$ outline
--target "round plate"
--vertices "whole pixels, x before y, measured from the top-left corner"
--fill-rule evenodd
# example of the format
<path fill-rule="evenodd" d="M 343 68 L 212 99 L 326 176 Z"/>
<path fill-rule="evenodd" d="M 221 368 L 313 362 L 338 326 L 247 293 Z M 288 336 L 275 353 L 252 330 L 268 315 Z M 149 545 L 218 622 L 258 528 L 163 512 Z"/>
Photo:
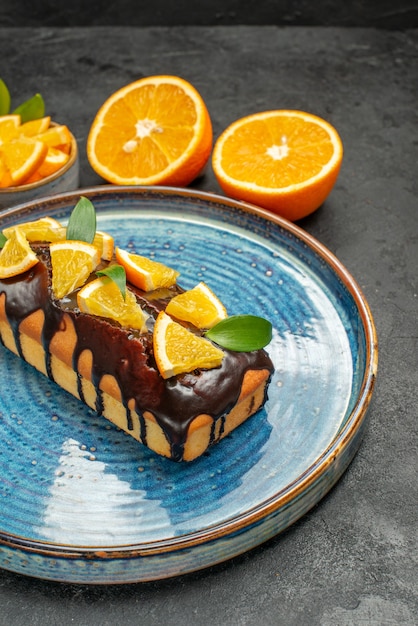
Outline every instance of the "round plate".
<path fill-rule="evenodd" d="M 179 284 L 188 289 L 203 280 L 217 293 L 231 314 L 255 313 L 271 320 L 275 331 L 268 350 L 276 367 L 265 407 L 202 457 L 191 463 L 175 463 L 150 452 L 1 346 L 0 377 L 2 384 L 0 403 L 0 567 L 39 578 L 80 583 L 117 583 L 155 580 L 194 571 L 236 556 L 281 532 L 315 505 L 338 480 L 356 453 L 363 433 L 377 367 L 376 333 L 368 306 L 350 274 L 328 250 L 298 227 L 256 208 L 211 194 L 176 189 L 116 187 L 107 186 L 87 189 L 22 205 L 2 214 L 0 227 L 49 215 L 65 221 L 80 195 L 89 197 L 97 209 L 98 229 L 110 232 L 118 245 L 157 259 L 181 271 Z"/>

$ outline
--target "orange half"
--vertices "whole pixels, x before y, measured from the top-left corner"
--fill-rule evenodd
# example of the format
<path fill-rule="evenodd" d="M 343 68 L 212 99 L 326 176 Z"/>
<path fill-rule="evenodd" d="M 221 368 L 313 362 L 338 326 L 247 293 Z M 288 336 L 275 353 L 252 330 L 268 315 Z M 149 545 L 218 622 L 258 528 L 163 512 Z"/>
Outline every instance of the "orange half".
<path fill-rule="evenodd" d="M 200 174 L 209 158 L 212 147 L 212 126 L 208 111 L 202 97 L 190 83 L 177 76 L 152 76 L 134 82 L 117 91 L 100 108 L 91 126 L 87 143 L 87 153 L 90 164 L 99 175 L 109 182 L 116 184 L 148 185 L 155 184 L 186 186 Z"/>
<path fill-rule="evenodd" d="M 322 204 L 333 188 L 340 170 L 343 153 L 342 142 L 335 128 L 323 119 L 309 113 L 289 110 L 278 110 L 259 113 L 242 118 L 233 123 L 221 134 L 215 145 L 212 157 L 213 170 L 222 189 L 228 196 L 255 204 L 270 210 L 292 221 L 298 220 L 313 212 Z"/>

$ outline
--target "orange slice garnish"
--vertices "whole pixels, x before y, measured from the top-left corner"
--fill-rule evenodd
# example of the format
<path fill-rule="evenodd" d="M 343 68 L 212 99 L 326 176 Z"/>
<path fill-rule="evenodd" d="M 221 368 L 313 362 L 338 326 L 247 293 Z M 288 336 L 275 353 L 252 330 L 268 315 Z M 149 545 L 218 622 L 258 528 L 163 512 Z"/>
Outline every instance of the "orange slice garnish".
<path fill-rule="evenodd" d="M 164 379 L 180 374 L 190 372 L 196 369 L 211 369 L 221 365 L 224 353 L 207 339 L 196 335 L 171 319 L 163 310 L 158 316 L 155 323 L 153 337 L 153 343 L 154 355 L 159 372 Z"/>
<path fill-rule="evenodd" d="M 321 205 L 332 190 L 340 170 L 343 154 L 343 147 L 337 131 L 326 121 L 314 115 L 304 112 L 288 110 L 278 110 L 254 114 L 238 120 L 229 126 L 221 135 L 215 145 L 212 157 L 213 170 L 222 189 L 228 196 L 256 204 L 281 215 L 290 220 L 295 221 L 311 213 Z"/>
<path fill-rule="evenodd" d="M 66 235 L 66 229 L 62 226 L 60 222 L 50 217 L 45 217 L 37 220 L 20 224 L 3 229 L 3 233 L 8 239 L 13 231 L 18 230 L 23 233 L 29 242 L 34 242 L 38 241 L 47 242 L 52 242 L 64 240 Z"/>
<path fill-rule="evenodd" d="M 142 332 L 146 331 L 146 320 L 148 316 L 141 308 L 132 292 L 127 289 L 125 299 L 116 283 L 110 277 L 100 277 L 90 282 L 81 289 L 77 294 L 77 303 L 81 311 L 89 314 L 112 319 L 116 321 L 122 326 L 133 329 L 137 329 Z"/>
<path fill-rule="evenodd" d="M 201 172 L 209 158 L 212 147 L 212 127 L 208 111 L 202 97 L 190 83 L 177 76 L 151 76 L 132 83 L 114 93 L 100 108 L 90 128 L 87 145 L 87 153 L 90 164 L 98 174 L 111 183 L 140 185 L 157 184 L 186 186 Z"/>
<path fill-rule="evenodd" d="M 100 261 L 100 251 L 96 246 L 80 241 L 67 240 L 50 244 L 50 250 L 52 269 L 52 289 L 56 298 L 61 299 L 79 287 L 83 286 L 90 275 L 98 265 Z"/>
<path fill-rule="evenodd" d="M 114 241 L 113 237 L 109 234 L 105 232 L 101 231 L 96 231 L 95 238 L 94 236 L 93 245 L 100 249 L 101 258 L 108 261 L 112 259 L 114 248 Z"/>
<path fill-rule="evenodd" d="M 180 320 L 186 321 L 201 329 L 207 329 L 212 327 L 227 316 L 227 310 L 219 299 L 205 283 L 201 282 L 193 288 L 172 298 L 166 308 L 166 313 Z"/>
<path fill-rule="evenodd" d="M 118 263 L 124 267 L 128 281 L 144 291 L 151 291 L 165 287 L 170 287 L 176 283 L 179 272 L 159 262 L 154 261 L 144 256 L 133 254 L 116 247 L 115 253 Z"/>
<path fill-rule="evenodd" d="M 28 270 L 38 263 L 38 258 L 31 248 L 24 234 L 18 230 L 14 230 L 10 235 L 0 252 L 0 279 L 10 278 L 18 275 Z"/>

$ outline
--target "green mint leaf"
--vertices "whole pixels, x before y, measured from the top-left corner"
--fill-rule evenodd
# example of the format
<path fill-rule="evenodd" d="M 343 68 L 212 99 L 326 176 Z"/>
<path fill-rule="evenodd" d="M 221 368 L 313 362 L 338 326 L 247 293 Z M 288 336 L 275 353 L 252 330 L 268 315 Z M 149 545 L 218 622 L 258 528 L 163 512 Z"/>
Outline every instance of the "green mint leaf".
<path fill-rule="evenodd" d="M 272 326 L 270 322 L 263 318 L 251 315 L 238 315 L 228 317 L 218 323 L 204 334 L 208 339 L 229 350 L 239 352 L 248 352 L 260 349 L 264 347 L 271 341 L 272 335 Z"/>
<path fill-rule="evenodd" d="M 9 90 L 4 82 L 0 77 L 0 115 L 5 115 L 9 114 L 11 100 Z"/>
<path fill-rule="evenodd" d="M 7 239 L 3 233 L 0 233 L 0 249 L 3 248 L 7 240 Z"/>
<path fill-rule="evenodd" d="M 96 214 L 95 209 L 92 203 L 88 198 L 81 196 L 71 214 L 69 220 L 67 227 L 66 236 L 67 240 L 77 240 L 92 243 L 94 239 L 96 231 Z"/>
<path fill-rule="evenodd" d="M 112 279 L 116 284 L 120 290 L 125 301 L 126 299 L 126 273 L 124 267 L 118 264 L 114 264 L 102 270 L 96 272 L 97 276 L 106 276 Z"/>
<path fill-rule="evenodd" d="M 21 123 L 23 123 L 44 117 L 45 113 L 45 104 L 43 99 L 41 95 L 38 93 L 32 97 L 18 106 L 13 112 L 15 114 L 19 114 L 21 118 Z"/>

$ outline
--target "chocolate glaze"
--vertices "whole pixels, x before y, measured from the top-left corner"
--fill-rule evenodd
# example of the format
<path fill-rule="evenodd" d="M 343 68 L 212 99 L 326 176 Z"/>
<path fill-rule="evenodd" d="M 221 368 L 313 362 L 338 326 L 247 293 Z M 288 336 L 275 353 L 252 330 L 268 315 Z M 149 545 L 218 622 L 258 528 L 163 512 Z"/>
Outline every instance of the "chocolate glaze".
<path fill-rule="evenodd" d="M 134 398 L 136 411 L 140 417 L 140 438 L 146 446 L 146 427 L 142 414 L 146 411 L 152 412 L 169 440 L 173 460 L 181 460 L 184 443 L 190 422 L 199 414 L 209 414 L 213 419 L 211 443 L 215 442 L 215 427 L 218 419 L 222 433 L 225 416 L 237 402 L 245 372 L 249 369 L 266 369 L 272 372 L 273 366 L 266 352 L 262 350 L 246 353 L 226 351 L 221 367 L 209 370 L 200 370 L 164 380 L 159 374 L 154 361 L 152 345 L 152 325 L 154 318 L 174 294 L 171 290 L 158 294 L 145 294 L 131 286 L 139 302 L 151 315 L 150 331 L 142 335 L 131 329 L 123 328 L 112 321 L 82 313 L 77 309 L 75 297 L 56 302 L 52 295 L 49 256 L 47 247 L 36 247 L 40 262 L 30 270 L 12 279 L 0 280 L 0 293 L 6 296 L 6 315 L 13 332 L 19 355 L 24 358 L 21 347 L 19 325 L 26 317 L 39 309 L 43 311 L 45 320 L 42 331 L 42 342 L 45 352 L 47 375 L 53 379 L 50 363 L 49 344 L 63 322 L 65 312 L 73 319 L 77 340 L 73 356 L 73 368 L 81 380 L 77 364 L 81 353 L 86 349 L 91 350 L 93 357 L 92 381 L 97 393 L 96 411 L 100 414 L 103 410 L 100 382 L 105 373 L 112 376 L 118 381 L 127 417 L 127 430 L 133 430 L 128 402 Z M 80 399 L 84 400 L 81 383 L 78 387 Z"/>

